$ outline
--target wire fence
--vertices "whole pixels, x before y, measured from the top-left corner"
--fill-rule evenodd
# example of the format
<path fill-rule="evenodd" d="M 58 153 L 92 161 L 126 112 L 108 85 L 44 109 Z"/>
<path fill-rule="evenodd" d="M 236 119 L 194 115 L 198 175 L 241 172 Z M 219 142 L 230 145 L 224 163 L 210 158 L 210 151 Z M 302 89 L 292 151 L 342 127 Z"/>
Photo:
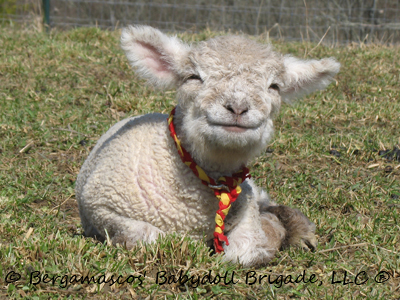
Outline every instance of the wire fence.
<path fill-rule="evenodd" d="M 355 41 L 390 43 L 400 43 L 400 0 L 251 0 L 222 0 L 218 1 L 202 0 L 138 0 L 50 0 L 50 14 L 49 23 L 50 27 L 65 28 L 88 26 L 96 26 L 102 28 L 114 29 L 130 24 L 145 24 L 154 26 L 166 31 L 187 31 L 198 32 L 205 29 L 220 31 L 243 32 L 249 34 L 266 34 L 271 38 L 289 40 L 319 41 L 323 38 L 325 43 L 338 43 L 343 44 Z M 42 0 L 0 0 L 0 21 L 5 22 L 11 21 L 20 22 L 37 22 L 43 19 Z"/>

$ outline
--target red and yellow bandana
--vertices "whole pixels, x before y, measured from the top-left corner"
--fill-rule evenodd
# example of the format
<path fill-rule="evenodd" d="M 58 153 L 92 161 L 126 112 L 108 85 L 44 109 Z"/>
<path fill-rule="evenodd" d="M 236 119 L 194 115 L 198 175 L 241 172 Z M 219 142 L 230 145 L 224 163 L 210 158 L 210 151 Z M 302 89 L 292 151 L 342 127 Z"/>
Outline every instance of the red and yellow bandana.
<path fill-rule="evenodd" d="M 211 188 L 219 201 L 219 207 L 215 219 L 216 225 L 214 233 L 214 246 L 217 253 L 223 252 L 222 240 L 229 246 L 228 238 L 224 235 L 223 231 L 225 227 L 224 222 L 225 218 L 228 213 L 232 203 L 236 200 L 241 191 L 240 185 L 246 178 L 250 178 L 249 169 L 245 167 L 241 170 L 233 174 L 232 177 L 221 177 L 216 181 L 212 178 L 208 176 L 202 168 L 196 164 L 191 156 L 182 146 L 176 134 L 173 123 L 173 119 L 176 107 L 171 112 L 168 120 L 168 124 L 171 136 L 174 140 L 181 158 L 183 162 L 190 168 L 197 177 L 199 177 L 203 184 Z"/>

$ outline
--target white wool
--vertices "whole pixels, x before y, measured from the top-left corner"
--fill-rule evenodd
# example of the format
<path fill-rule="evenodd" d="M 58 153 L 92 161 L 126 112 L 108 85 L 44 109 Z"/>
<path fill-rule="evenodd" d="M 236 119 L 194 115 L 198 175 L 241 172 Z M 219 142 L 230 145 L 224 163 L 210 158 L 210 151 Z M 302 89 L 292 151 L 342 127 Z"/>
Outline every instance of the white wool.
<path fill-rule="evenodd" d="M 339 64 L 333 59 L 303 61 L 274 52 L 270 46 L 260 44 L 241 36 L 218 37 L 195 45 L 187 45 L 176 37 L 170 37 L 153 28 L 146 26 L 130 26 L 122 31 L 121 44 L 129 61 L 139 75 L 159 88 L 176 87 L 178 103 L 174 123 L 182 144 L 198 164 L 214 179 L 231 175 L 262 152 L 273 135 L 273 117 L 279 109 L 282 100 L 288 100 L 308 92 L 326 87 L 339 70 Z M 86 235 L 104 239 L 108 236 L 115 243 L 124 243 L 131 248 L 139 241 L 152 242 L 165 233 L 187 233 L 198 239 L 212 240 L 218 203 L 211 189 L 203 184 L 181 160 L 169 132 L 166 115 L 151 114 L 122 120 L 101 137 L 82 167 L 77 179 L 76 192 L 83 227 Z M 281 208 L 281 212 L 268 210 L 276 206 L 265 192 L 256 187 L 251 180 L 246 180 L 241 186 L 243 191 L 233 204 L 225 221 L 225 231 L 230 244 L 225 246 L 225 260 L 238 261 L 246 266 L 255 266 L 267 263 L 279 247 L 289 241 L 293 244 L 316 244 L 313 224 L 298 211 L 285 207 Z M 288 212 L 292 217 L 284 222 L 282 215 Z"/>

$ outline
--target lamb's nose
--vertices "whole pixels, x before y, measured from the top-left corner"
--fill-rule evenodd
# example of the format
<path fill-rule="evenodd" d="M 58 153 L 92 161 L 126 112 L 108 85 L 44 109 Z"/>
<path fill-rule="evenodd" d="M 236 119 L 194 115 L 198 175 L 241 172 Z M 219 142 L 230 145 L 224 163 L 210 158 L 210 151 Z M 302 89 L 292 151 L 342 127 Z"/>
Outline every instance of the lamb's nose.
<path fill-rule="evenodd" d="M 247 112 L 248 110 L 248 109 L 247 105 L 233 104 L 228 104 L 224 106 L 226 109 L 234 114 L 239 115 L 241 115 Z"/>

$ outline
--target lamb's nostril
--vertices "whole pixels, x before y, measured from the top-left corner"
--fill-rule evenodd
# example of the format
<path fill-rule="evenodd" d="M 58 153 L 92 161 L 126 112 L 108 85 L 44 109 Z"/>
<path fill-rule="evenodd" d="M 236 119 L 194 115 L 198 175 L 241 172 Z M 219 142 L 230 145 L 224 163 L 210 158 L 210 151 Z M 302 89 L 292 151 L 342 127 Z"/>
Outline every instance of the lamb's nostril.
<path fill-rule="evenodd" d="M 241 115 L 247 112 L 248 111 L 248 107 L 246 106 L 235 105 L 227 104 L 229 105 L 225 105 L 225 108 L 232 113 L 237 115 Z"/>
<path fill-rule="evenodd" d="M 235 114 L 235 112 L 232 106 L 230 105 L 225 106 L 226 109 L 231 112 Z"/>
<path fill-rule="evenodd" d="M 248 109 L 247 107 L 243 109 L 240 113 L 240 115 L 245 113 L 249 110 Z"/>

